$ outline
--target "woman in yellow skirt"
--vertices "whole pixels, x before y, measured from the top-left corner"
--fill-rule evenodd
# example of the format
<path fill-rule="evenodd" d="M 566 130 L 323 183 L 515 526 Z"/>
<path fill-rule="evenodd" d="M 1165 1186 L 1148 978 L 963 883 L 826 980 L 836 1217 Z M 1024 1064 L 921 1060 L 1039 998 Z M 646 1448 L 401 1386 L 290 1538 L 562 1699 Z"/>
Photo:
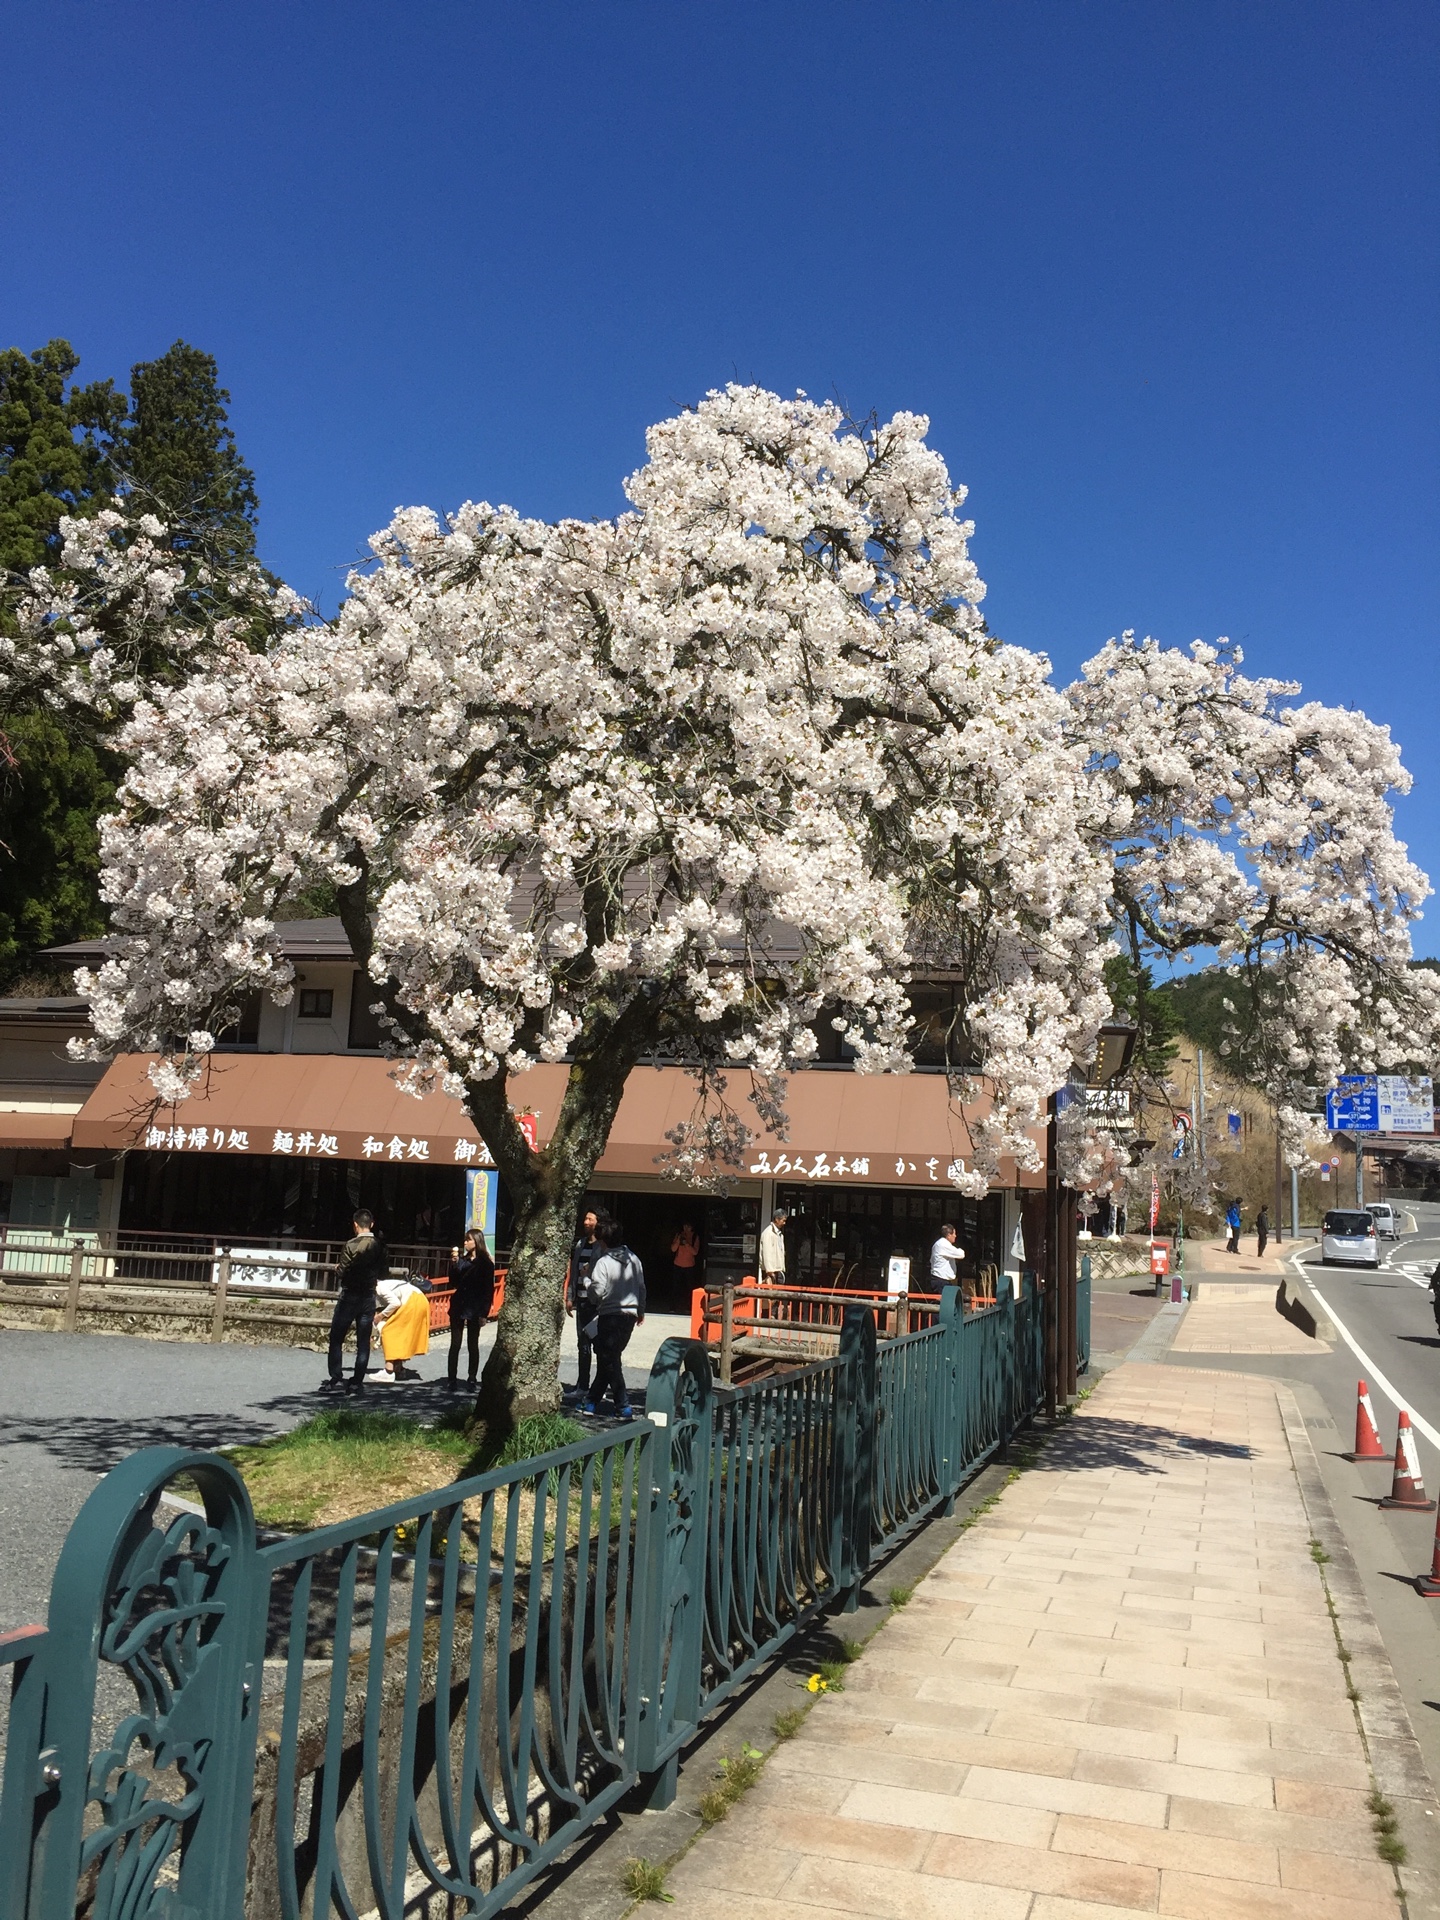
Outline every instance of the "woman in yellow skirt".
<path fill-rule="evenodd" d="M 420 1377 L 417 1371 L 406 1367 L 404 1363 L 419 1354 L 427 1353 L 429 1342 L 429 1298 L 423 1291 L 404 1278 L 392 1277 L 377 1285 L 377 1299 L 382 1311 L 377 1320 L 385 1361 L 384 1372 L 376 1377 L 376 1385 Z"/>

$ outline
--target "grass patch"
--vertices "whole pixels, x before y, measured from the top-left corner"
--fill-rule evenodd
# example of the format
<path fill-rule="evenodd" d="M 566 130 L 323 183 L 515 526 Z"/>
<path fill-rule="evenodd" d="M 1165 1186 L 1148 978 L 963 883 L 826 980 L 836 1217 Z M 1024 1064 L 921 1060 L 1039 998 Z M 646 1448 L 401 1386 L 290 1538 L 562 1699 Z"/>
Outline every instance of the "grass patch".
<path fill-rule="evenodd" d="M 864 1651 L 865 1642 L 842 1636 L 836 1636 L 836 1643 L 839 1649 L 838 1662 L 842 1667 L 858 1660 Z"/>
<path fill-rule="evenodd" d="M 666 1868 L 643 1858 L 632 1858 L 626 1864 L 622 1877 L 622 1890 L 634 1900 L 673 1902 L 674 1895 L 666 1891 L 664 1885 Z"/>
<path fill-rule="evenodd" d="M 914 1585 L 906 1586 L 898 1585 L 890 1588 L 887 1597 L 890 1607 L 897 1610 L 906 1606 L 913 1597 L 915 1590 Z"/>
<path fill-rule="evenodd" d="M 1331 1557 L 1324 1549 L 1320 1541 L 1312 1538 L 1308 1543 L 1310 1556 L 1317 1566 L 1329 1563 Z"/>
<path fill-rule="evenodd" d="M 761 1750 L 745 1743 L 739 1755 L 722 1758 L 719 1763 L 717 1785 L 703 1796 L 699 1803 L 699 1815 L 706 1826 L 714 1825 L 726 1818 L 732 1806 L 758 1781 L 764 1765 L 764 1756 Z"/>
<path fill-rule="evenodd" d="M 1398 1822 L 1393 1805 L 1378 1789 L 1373 1788 L 1366 1802 L 1371 1813 L 1377 1851 L 1382 1859 L 1395 1866 L 1403 1865 L 1407 1858 L 1407 1848 L 1398 1833 Z"/>
<path fill-rule="evenodd" d="M 487 1437 L 482 1438 L 469 1463 L 469 1471 L 475 1473 L 518 1464 L 543 1453 L 572 1445 L 586 1437 L 585 1429 L 561 1412 L 548 1412 L 523 1417 L 502 1441 L 496 1445 Z"/>
<path fill-rule="evenodd" d="M 259 1524 L 291 1530 L 308 1529 L 346 1520 L 411 1496 L 422 1495 L 495 1466 L 508 1466 L 584 1438 L 584 1430 L 562 1414 L 541 1414 L 522 1420 L 501 1445 L 488 1452 L 482 1439 L 478 1448 L 469 1406 L 448 1409 L 432 1422 L 372 1409 L 342 1408 L 320 1412 L 289 1432 L 255 1445 L 225 1449 L 245 1480 Z M 402 1537 L 402 1548 L 414 1544 Z"/>
<path fill-rule="evenodd" d="M 316 1414 L 289 1432 L 262 1443 L 226 1450 L 246 1482 L 259 1523 L 282 1528 L 311 1528 L 347 1519 L 414 1494 L 429 1492 L 460 1477 L 473 1450 L 473 1441 L 453 1424 L 428 1425 L 416 1419 L 378 1411 L 341 1409 Z"/>
<path fill-rule="evenodd" d="M 799 1707 L 782 1712 L 775 1717 L 772 1728 L 778 1741 L 789 1740 L 797 1735 L 807 1717 L 809 1709 L 805 1707 Z"/>
<path fill-rule="evenodd" d="M 842 1659 L 832 1659 L 819 1661 L 816 1674 L 811 1680 L 819 1679 L 820 1685 L 811 1690 L 818 1691 L 844 1691 L 844 1678 L 849 1662 Z"/>

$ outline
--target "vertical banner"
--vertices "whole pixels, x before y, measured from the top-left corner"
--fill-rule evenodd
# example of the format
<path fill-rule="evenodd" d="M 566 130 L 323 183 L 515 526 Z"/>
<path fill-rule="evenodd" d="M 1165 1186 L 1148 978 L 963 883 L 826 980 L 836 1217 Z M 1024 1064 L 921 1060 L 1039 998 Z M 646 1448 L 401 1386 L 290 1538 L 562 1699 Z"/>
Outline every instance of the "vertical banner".
<path fill-rule="evenodd" d="M 1149 1216 L 1149 1230 L 1153 1237 L 1158 1221 L 1160 1206 L 1160 1189 L 1157 1175 L 1152 1172 L 1151 1193 Z"/>
<path fill-rule="evenodd" d="M 465 1221 L 467 1230 L 476 1229 L 484 1233 L 487 1249 L 494 1254 L 498 1203 L 498 1171 L 491 1169 L 477 1169 L 466 1171 L 466 1204 Z"/>

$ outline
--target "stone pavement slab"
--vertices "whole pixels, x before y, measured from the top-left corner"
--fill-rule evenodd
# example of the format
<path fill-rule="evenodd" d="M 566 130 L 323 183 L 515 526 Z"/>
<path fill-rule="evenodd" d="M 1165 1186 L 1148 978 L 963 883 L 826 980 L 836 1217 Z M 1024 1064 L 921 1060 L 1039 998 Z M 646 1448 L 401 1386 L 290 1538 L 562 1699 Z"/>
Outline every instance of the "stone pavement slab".
<path fill-rule="evenodd" d="M 1374 1920 L 1402 1912 L 1396 1871 L 1377 1857 L 1371 1814 L 1372 1766 L 1337 1646 L 1281 1396 L 1286 1391 L 1264 1378 L 1128 1363 L 1113 1371 L 1040 1457 L 947 1553 L 847 1673 L 844 1691 L 823 1697 L 724 1825 L 702 1835 L 669 1875 L 677 1920 L 800 1920 L 827 1915 L 1014 1920 L 1096 1920 L 1145 1912 L 1208 1920 Z M 1410 1915 L 1434 1912 L 1427 1884 L 1403 1868 Z M 1440 1821 L 1427 1781 L 1423 1814 Z"/>

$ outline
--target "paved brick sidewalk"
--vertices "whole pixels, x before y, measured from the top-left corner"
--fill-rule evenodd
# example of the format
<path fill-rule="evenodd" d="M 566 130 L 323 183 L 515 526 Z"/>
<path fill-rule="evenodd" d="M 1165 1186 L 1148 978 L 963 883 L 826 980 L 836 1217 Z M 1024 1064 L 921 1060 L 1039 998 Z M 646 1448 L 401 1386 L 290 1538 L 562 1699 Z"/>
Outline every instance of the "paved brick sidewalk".
<path fill-rule="evenodd" d="M 942 1560 L 849 1672 L 844 1693 L 823 1699 L 724 1826 L 705 1832 L 669 1877 L 677 1920 L 768 1920 L 826 1914 L 922 1920 L 1094 1920 L 1146 1911 L 1211 1920 L 1293 1915 L 1308 1920 L 1389 1920 L 1400 1911 L 1394 1873 L 1377 1858 L 1366 1800 L 1372 1783 L 1328 1617 L 1274 1385 L 1260 1378 L 1131 1364 L 1113 1371 L 1046 1454 Z"/>

